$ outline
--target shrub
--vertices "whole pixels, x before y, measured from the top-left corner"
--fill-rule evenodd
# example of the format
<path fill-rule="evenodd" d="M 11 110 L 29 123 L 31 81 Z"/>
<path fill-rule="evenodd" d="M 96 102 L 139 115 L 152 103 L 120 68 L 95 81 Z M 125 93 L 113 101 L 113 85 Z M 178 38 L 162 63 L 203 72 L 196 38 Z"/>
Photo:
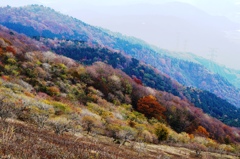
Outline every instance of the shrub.
<path fill-rule="evenodd" d="M 16 60 L 13 58 L 9 58 L 7 61 L 8 64 L 15 65 L 16 64 Z"/>
<path fill-rule="evenodd" d="M 65 132 L 69 131 L 70 127 L 70 123 L 68 119 L 66 118 L 55 118 L 53 119 L 52 119 L 49 121 L 49 125 L 53 127 L 55 133 L 59 135 L 63 134 Z"/>
<path fill-rule="evenodd" d="M 84 116 L 82 119 L 82 126 L 84 129 L 85 130 L 86 130 L 88 134 L 92 131 L 92 128 L 96 126 L 96 121 L 97 119 L 92 116 Z"/>
<path fill-rule="evenodd" d="M 0 114 L 1 120 L 4 120 L 4 122 L 7 118 L 12 117 L 12 113 L 14 109 L 14 107 L 12 103 L 7 100 L 10 100 L 6 97 L 0 97 Z"/>
<path fill-rule="evenodd" d="M 113 138 L 113 142 L 115 142 L 119 139 L 118 134 L 121 129 L 120 125 L 114 124 L 108 124 L 106 128 L 107 132 L 107 134 L 108 136 Z"/>
<path fill-rule="evenodd" d="M 169 133 L 169 132 L 166 126 L 162 124 L 159 124 L 159 123 L 155 125 L 155 134 L 157 135 L 158 139 L 158 141 L 162 141 L 167 140 Z"/>
<path fill-rule="evenodd" d="M 55 86 L 52 86 L 47 88 L 47 92 L 51 95 L 55 96 L 60 94 L 60 92 L 59 88 Z"/>
<path fill-rule="evenodd" d="M 55 115 L 60 115 L 64 113 L 68 113 L 72 111 L 71 110 L 69 106 L 60 102 L 50 102 L 50 104 L 54 106 L 55 111 Z"/>
<path fill-rule="evenodd" d="M 145 130 L 144 130 L 141 135 L 142 135 L 143 141 L 146 142 L 151 142 L 149 143 L 153 142 L 153 137 L 151 133 L 149 131 Z"/>

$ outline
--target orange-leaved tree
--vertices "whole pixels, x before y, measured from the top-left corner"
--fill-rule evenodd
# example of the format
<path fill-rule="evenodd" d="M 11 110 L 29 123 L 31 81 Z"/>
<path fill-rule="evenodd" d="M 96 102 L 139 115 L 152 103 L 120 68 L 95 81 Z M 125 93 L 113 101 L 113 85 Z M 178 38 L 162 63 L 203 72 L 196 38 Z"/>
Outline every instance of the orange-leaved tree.
<path fill-rule="evenodd" d="M 164 114 L 164 113 L 166 110 L 166 108 L 159 103 L 154 96 L 150 95 L 146 96 L 145 96 L 139 99 L 137 105 L 137 110 L 145 115 L 146 117 L 151 118 L 153 117 L 159 120 L 165 119 L 166 118 Z"/>
<path fill-rule="evenodd" d="M 202 126 L 197 126 L 199 127 L 195 130 L 194 134 L 197 135 L 207 137 L 209 137 L 209 132 Z"/>

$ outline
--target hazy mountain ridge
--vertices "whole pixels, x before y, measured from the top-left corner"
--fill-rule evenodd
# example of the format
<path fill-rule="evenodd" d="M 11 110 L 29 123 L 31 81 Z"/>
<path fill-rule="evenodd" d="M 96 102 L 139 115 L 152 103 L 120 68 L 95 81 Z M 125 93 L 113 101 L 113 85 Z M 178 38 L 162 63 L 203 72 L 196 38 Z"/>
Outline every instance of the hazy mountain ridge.
<path fill-rule="evenodd" d="M 181 2 L 170 2 L 168 3 L 160 4 L 156 5 L 146 4 L 139 4 L 135 5 L 123 6 L 117 7 L 119 6 L 106 7 L 104 11 L 103 12 L 104 14 L 108 14 L 110 12 L 114 13 L 112 17 L 117 16 L 121 17 L 119 15 L 119 14 L 124 7 L 125 11 L 125 12 L 120 15 L 127 16 L 135 16 L 137 15 L 141 17 L 154 16 L 164 16 L 179 18 L 183 20 L 194 22 L 200 25 L 207 27 L 213 27 L 218 30 L 224 30 L 226 31 L 231 30 L 235 30 L 239 29 L 239 23 L 235 22 L 232 21 L 225 17 L 221 16 L 215 16 L 211 15 L 196 7 L 190 4 Z M 142 22 L 147 19 L 142 18 Z M 225 23 L 224 24 L 226 25 L 219 25 L 221 24 Z"/>
<path fill-rule="evenodd" d="M 124 33 L 124 34 L 134 36 L 145 40 L 146 41 L 159 47 L 171 50 L 187 52 L 187 51 L 196 53 L 199 55 L 203 55 L 207 58 L 210 53 L 212 48 L 216 49 L 220 55 L 218 60 L 222 63 L 226 64 L 227 63 L 232 67 L 238 67 L 238 62 L 233 58 L 227 62 L 228 55 L 235 56 L 238 54 L 239 46 L 238 44 L 239 34 L 236 30 L 239 30 L 239 23 L 233 22 L 226 18 L 217 16 L 212 16 L 193 6 L 185 3 L 174 2 L 160 5 L 148 5 L 146 4 L 130 6 L 123 6 L 114 8 L 110 7 L 104 9 L 98 8 L 92 11 L 99 17 L 95 18 L 92 16 L 85 16 L 89 19 L 79 16 L 87 22 L 98 26 L 107 27 L 112 30 Z M 126 11 L 124 13 L 120 12 L 122 8 Z M 232 64 L 234 60 L 235 66 Z"/>
<path fill-rule="evenodd" d="M 130 42 L 134 44 L 140 44 L 143 46 L 150 48 L 154 50 L 163 56 L 171 57 L 182 60 L 199 64 L 203 66 L 212 72 L 216 74 L 218 74 L 227 80 L 238 89 L 240 88 L 240 71 L 236 70 L 237 69 L 232 69 L 225 66 L 217 63 L 213 61 L 215 57 L 213 56 L 218 56 L 216 54 L 210 55 L 214 57 L 211 58 L 213 59 L 207 59 L 199 56 L 192 53 L 186 52 L 172 52 L 166 49 L 165 50 L 155 46 L 151 45 L 150 45 L 144 41 L 136 38 L 134 37 L 128 37 L 123 35 L 119 33 L 112 32 L 103 28 L 99 28 L 102 30 L 113 36 L 115 36 Z"/>
<path fill-rule="evenodd" d="M 203 58 L 199 56 L 195 55 L 191 53 L 175 52 L 170 53 L 172 54 L 168 54 L 171 56 L 179 59 L 183 59 L 184 60 L 193 62 L 202 65 L 211 71 L 217 74 L 218 74 L 226 79 L 232 84 L 236 87 L 239 88 L 240 88 L 240 71 L 238 70 L 229 68 L 223 65 L 217 63 L 213 61 L 211 61 L 215 59 L 210 60 Z"/>

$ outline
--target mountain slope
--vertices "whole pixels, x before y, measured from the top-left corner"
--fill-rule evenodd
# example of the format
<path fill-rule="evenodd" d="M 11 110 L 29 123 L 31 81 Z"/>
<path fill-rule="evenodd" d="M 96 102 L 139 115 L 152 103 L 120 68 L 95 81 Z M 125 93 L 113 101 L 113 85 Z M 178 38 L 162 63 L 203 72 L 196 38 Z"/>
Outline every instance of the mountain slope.
<path fill-rule="evenodd" d="M 203 65 L 184 59 L 175 58 L 171 57 L 174 53 L 167 50 L 160 49 L 149 45 L 138 39 L 125 37 L 121 35 L 108 32 L 113 36 L 123 40 L 126 44 L 118 48 L 123 48 L 126 53 L 139 60 L 141 60 L 148 64 L 150 64 L 160 70 L 164 73 L 168 75 L 172 78 L 176 80 L 180 83 L 186 86 L 192 86 L 201 89 L 209 91 L 224 99 L 225 99 L 235 106 L 239 107 L 239 101 L 240 93 L 238 88 L 234 87 L 231 83 L 226 80 L 225 75 L 222 77 L 218 73 L 214 73 L 209 70 Z M 122 41 L 121 44 L 125 44 Z"/>
<path fill-rule="evenodd" d="M 216 118 L 229 125 L 239 127 L 238 119 L 240 114 L 240 110 L 235 107 L 226 101 L 207 91 L 203 91 L 188 87 L 185 87 L 170 78 L 166 75 L 156 69 L 137 60 L 136 59 L 125 56 L 118 51 L 110 50 L 104 47 L 97 45 L 93 46 L 89 44 L 81 42 L 76 41 L 51 39 L 47 39 L 41 38 L 40 41 L 45 44 L 55 52 L 62 55 L 69 57 L 78 61 L 84 64 L 90 65 L 97 61 L 101 61 L 113 66 L 115 68 L 120 69 L 130 76 L 137 82 L 153 88 L 170 93 L 183 99 L 186 99 L 190 101 L 198 107 L 203 109 L 205 113 L 207 113 Z"/>
<path fill-rule="evenodd" d="M 148 63 L 167 74 L 182 84 L 189 86 L 193 86 L 202 89 L 210 91 L 234 104 L 234 105 L 239 107 L 240 103 L 238 99 L 240 95 L 239 91 L 221 77 L 211 73 L 203 67 L 190 63 L 161 55 L 167 51 L 163 50 L 154 51 L 150 46 L 137 43 L 133 43 L 131 39 L 113 34 L 109 34 L 99 29 L 86 24 L 78 20 L 58 13 L 51 9 L 41 6 L 33 5 L 31 6 L 16 8 L 1 8 L 0 11 L 1 14 L 0 23 L 21 33 L 25 33 L 26 35 L 38 37 L 39 36 L 54 38 L 54 37 L 68 39 L 83 41 L 87 41 L 94 44 L 99 44 L 107 47 L 124 51 L 127 54 L 139 60 L 142 60 Z M 189 72 L 185 69 L 192 67 L 193 66 L 197 69 Z M 179 65 L 184 66 L 182 69 Z M 203 81 L 203 83 L 199 83 L 199 81 Z M 195 77 L 191 76 L 195 74 Z"/>
<path fill-rule="evenodd" d="M 32 51 L 24 53 L 4 50 L 7 46 L 15 47 L 11 41 L 15 39 L 23 43 L 25 38 L 17 38 L 15 31 L 12 36 L 7 29 L 4 29 L 9 36 L 4 36 L 4 42 L 8 42 L 8 46 L 1 45 L 2 51 L 0 55 L 1 67 L 1 99 L 1 111 L 7 111 L 4 113 L 0 113 L 2 120 L 9 117 L 31 123 L 36 124 L 40 127 L 46 126 L 52 129 L 58 134 L 62 134 L 64 131 L 71 130 L 79 131 L 79 121 L 82 129 L 89 132 L 93 131 L 108 136 L 118 139 L 122 139 L 121 134 L 114 134 L 119 131 L 124 134 L 128 131 L 135 140 L 143 129 L 148 130 L 153 136 L 155 133 L 155 127 L 160 121 L 168 123 L 176 132 L 186 132 L 202 136 L 207 136 L 220 142 L 237 142 L 240 140 L 238 134 L 240 133 L 238 129 L 232 128 L 213 118 L 207 115 L 187 101 L 168 93 L 145 87 L 135 81 L 120 70 L 116 70 L 110 66 L 103 63 L 99 62 L 87 67 L 83 66 L 68 58 L 49 52 Z M 152 104 L 153 111 L 144 108 L 144 104 Z M 93 122 L 94 127 L 90 128 L 83 124 L 86 122 Z M 176 133 L 168 128 L 172 135 L 171 139 L 176 140 Z M 146 128 L 138 129 L 139 124 L 144 124 Z M 62 124 L 63 127 L 58 127 L 56 123 Z M 164 139 L 158 136 L 159 141 Z M 150 119 L 153 117 L 159 120 Z M 197 129 L 203 129 L 203 132 Z M 155 141 L 154 138 L 151 142 Z"/>

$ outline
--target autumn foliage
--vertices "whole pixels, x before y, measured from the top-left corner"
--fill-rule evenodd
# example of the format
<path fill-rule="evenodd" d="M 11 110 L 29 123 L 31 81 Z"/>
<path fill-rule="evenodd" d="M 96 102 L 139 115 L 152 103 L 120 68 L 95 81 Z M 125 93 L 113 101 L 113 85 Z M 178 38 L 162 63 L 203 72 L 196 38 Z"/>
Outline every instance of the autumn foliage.
<path fill-rule="evenodd" d="M 209 137 L 209 132 L 207 132 L 207 131 L 204 127 L 200 126 L 197 126 L 199 127 L 195 130 L 194 134 L 201 136 L 208 137 Z"/>
<path fill-rule="evenodd" d="M 48 128 L 53 130 L 54 134 L 62 135 L 72 133 L 84 133 L 92 135 L 97 134 L 114 138 L 113 142 L 116 143 L 134 142 L 141 141 L 153 143 L 157 143 L 162 141 L 180 143 L 194 142 L 203 143 L 197 139 L 207 140 L 206 137 L 227 144 L 239 141 L 239 130 L 223 124 L 219 121 L 208 116 L 200 109 L 196 107 L 185 98 L 178 97 L 165 91 L 159 91 L 152 88 L 143 86 L 141 80 L 147 85 L 142 77 L 128 76 L 123 72 L 102 62 L 96 62 L 92 65 L 86 67 L 68 58 L 49 52 L 34 51 L 23 53 L 19 53 L 19 47 L 12 45 L 6 40 L 2 40 L 2 43 L 9 46 L 9 53 L 4 45 L 3 51 L 0 57 L 0 75 L 2 78 L 0 81 L 0 94 L 7 93 L 3 103 L 10 103 L 10 106 L 18 105 L 16 113 L 13 115 L 6 113 L 5 109 L 2 109 L 3 118 L 11 116 L 20 120 L 33 124 L 42 129 Z M 162 81 L 170 79 L 164 78 L 158 82 L 164 89 L 176 90 L 177 84 L 167 87 Z M 14 55 L 10 50 L 10 46 L 18 52 Z M 147 73 L 146 69 L 141 69 L 140 73 Z M 54 40 L 50 40 L 54 44 L 58 43 Z M 7 112 L 8 108 L 12 108 L 6 105 Z M 67 45 L 71 41 L 66 41 Z M 20 104 L 18 99 L 21 99 Z"/>
<path fill-rule="evenodd" d="M 154 96 L 150 95 L 148 96 L 146 96 L 139 99 L 137 105 L 137 110 L 142 113 L 147 117 L 149 118 L 153 117 L 160 120 L 163 119 L 167 118 L 164 115 L 165 110 L 166 112 L 166 108 L 164 107 L 159 103 L 158 102 Z"/>
<path fill-rule="evenodd" d="M 135 82 L 140 85 L 143 85 L 142 81 L 139 79 L 135 77 L 133 77 L 134 82 Z"/>
<path fill-rule="evenodd" d="M 8 52 L 13 52 L 11 53 L 16 54 L 16 50 L 11 46 L 7 46 L 6 49 Z"/>

